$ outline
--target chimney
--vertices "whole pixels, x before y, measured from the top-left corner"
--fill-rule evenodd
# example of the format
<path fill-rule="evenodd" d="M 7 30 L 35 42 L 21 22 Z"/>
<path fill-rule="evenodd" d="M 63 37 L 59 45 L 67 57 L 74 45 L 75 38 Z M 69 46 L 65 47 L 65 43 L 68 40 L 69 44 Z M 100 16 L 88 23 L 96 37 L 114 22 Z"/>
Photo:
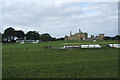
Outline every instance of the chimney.
<path fill-rule="evenodd" d="M 70 35 L 71 37 L 72 33 L 70 30 Z"/>

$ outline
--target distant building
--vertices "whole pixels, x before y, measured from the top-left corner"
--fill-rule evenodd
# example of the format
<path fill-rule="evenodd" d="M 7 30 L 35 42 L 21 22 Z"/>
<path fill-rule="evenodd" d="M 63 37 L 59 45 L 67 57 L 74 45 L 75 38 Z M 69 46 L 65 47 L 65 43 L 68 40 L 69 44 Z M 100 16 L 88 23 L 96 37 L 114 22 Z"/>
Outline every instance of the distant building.
<path fill-rule="evenodd" d="M 79 33 L 77 33 L 73 35 L 72 34 L 71 30 L 70 32 L 70 36 L 65 36 L 65 41 L 70 40 L 76 40 L 76 41 L 80 40 L 78 41 L 82 40 L 86 40 L 88 38 L 88 34 L 87 33 L 83 33 L 79 28 Z"/>
<path fill-rule="evenodd" d="M 100 34 L 94 38 L 97 40 L 103 40 L 104 36 L 104 34 Z"/>
<path fill-rule="evenodd" d="M 88 40 L 103 40 L 104 36 L 104 34 L 99 34 L 99 35 L 95 37 L 96 36 L 92 35 L 90 36 L 92 37 L 88 38 L 88 33 L 84 32 L 84 34 L 79 28 L 79 33 L 77 33 L 73 35 L 72 34 L 71 30 L 70 32 L 70 36 L 65 36 L 65 41 L 75 41 Z"/>

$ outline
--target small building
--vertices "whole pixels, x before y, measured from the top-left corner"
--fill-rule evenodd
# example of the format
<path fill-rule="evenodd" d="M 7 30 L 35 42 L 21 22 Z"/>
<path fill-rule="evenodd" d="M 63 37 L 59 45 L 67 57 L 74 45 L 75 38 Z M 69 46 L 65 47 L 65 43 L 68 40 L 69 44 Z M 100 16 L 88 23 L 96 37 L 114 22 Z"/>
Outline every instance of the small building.
<path fill-rule="evenodd" d="M 104 36 L 104 34 L 100 34 L 94 38 L 97 40 L 103 40 Z"/>
<path fill-rule="evenodd" d="M 16 40 L 16 43 L 20 44 L 31 43 L 39 43 L 41 41 L 37 40 Z"/>
<path fill-rule="evenodd" d="M 93 40 L 103 40 L 104 36 L 104 34 L 100 34 L 97 36 L 91 35 L 90 39 Z"/>

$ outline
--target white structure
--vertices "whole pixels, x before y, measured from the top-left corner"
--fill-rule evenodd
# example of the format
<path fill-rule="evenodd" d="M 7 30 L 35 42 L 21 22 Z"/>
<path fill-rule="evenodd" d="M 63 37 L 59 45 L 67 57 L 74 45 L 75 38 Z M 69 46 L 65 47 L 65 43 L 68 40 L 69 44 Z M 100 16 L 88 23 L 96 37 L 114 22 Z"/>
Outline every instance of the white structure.
<path fill-rule="evenodd" d="M 90 44 L 86 45 L 81 45 L 81 48 L 100 48 L 102 47 L 98 44 Z"/>
<path fill-rule="evenodd" d="M 98 44 L 87 44 L 87 45 L 75 46 L 65 46 L 60 49 L 74 48 L 100 48 L 102 47 Z"/>
<path fill-rule="evenodd" d="M 68 45 L 70 46 L 63 46 L 61 49 L 73 48 L 80 48 L 80 46 L 76 46 L 78 45 L 74 46 Z"/>
<path fill-rule="evenodd" d="M 39 43 L 39 40 L 16 40 L 16 43 L 22 44 L 27 43 Z"/>
<path fill-rule="evenodd" d="M 63 46 L 66 48 L 80 48 L 80 46 L 76 46 L 78 45 L 74 46 Z"/>
<path fill-rule="evenodd" d="M 120 44 L 109 44 L 110 47 L 119 48 L 120 48 Z"/>

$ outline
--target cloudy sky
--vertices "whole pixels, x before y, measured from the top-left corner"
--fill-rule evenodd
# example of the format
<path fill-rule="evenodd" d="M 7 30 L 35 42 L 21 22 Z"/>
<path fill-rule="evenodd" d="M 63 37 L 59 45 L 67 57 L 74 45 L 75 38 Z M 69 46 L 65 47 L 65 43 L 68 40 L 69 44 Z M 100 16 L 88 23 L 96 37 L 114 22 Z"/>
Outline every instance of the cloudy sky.
<path fill-rule="evenodd" d="M 65 35 L 69 35 L 70 30 L 72 31 L 72 35 L 73 34 L 78 32 L 78 29 L 80 29 L 84 32 L 86 32 L 90 35 L 97 35 L 101 33 L 105 33 L 106 36 L 114 36 L 118 34 L 118 3 L 116 2 L 64 2 L 46 1 L 43 1 L 39 2 L 6 2 L 0 3 L 2 5 L 0 6 L 2 13 L 2 26 L 0 23 L 0 32 L 4 33 L 3 32 L 4 30 L 10 26 L 16 29 L 17 30 L 21 30 L 25 31 L 25 34 L 28 31 L 37 31 L 41 34 L 45 33 L 49 33 L 51 36 L 56 37 L 64 37 Z"/>

